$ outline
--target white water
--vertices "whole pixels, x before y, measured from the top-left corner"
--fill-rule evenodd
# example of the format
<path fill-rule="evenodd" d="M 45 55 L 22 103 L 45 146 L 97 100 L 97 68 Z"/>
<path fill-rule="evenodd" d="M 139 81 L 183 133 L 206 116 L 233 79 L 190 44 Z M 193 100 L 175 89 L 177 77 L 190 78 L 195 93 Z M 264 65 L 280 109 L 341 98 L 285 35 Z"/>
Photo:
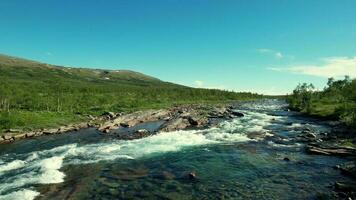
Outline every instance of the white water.
<path fill-rule="evenodd" d="M 0 158 L 0 199 L 33 199 L 40 194 L 32 189 L 31 185 L 36 184 L 41 184 L 58 183 L 63 182 L 65 178 L 65 174 L 60 170 L 63 165 L 68 165 L 72 164 L 76 165 L 121 159 L 136 159 L 146 156 L 152 156 L 169 152 L 176 152 L 190 147 L 217 144 L 226 143 L 245 142 L 251 140 L 244 134 L 253 131 L 263 131 L 265 126 L 270 124 L 271 120 L 277 118 L 268 115 L 254 112 L 245 112 L 245 117 L 236 119 L 232 121 L 221 123 L 218 127 L 205 130 L 175 131 L 176 132 L 161 133 L 145 138 L 127 141 L 121 140 L 114 140 L 109 142 L 81 145 L 75 143 L 61 146 L 52 149 L 29 153 L 22 155 L 5 155 Z M 24 158 L 11 160 L 11 157 Z"/>

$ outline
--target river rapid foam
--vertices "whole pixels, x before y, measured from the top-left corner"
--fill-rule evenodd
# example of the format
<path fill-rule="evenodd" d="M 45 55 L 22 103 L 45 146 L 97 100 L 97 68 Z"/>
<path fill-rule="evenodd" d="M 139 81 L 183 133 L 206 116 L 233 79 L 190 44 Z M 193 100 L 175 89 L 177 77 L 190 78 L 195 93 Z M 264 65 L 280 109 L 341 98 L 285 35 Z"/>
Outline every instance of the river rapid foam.
<path fill-rule="evenodd" d="M 49 184 L 60 183 L 65 180 L 65 175 L 61 170 L 62 167 L 68 165 L 77 165 L 107 161 L 115 161 L 119 162 L 120 159 L 137 159 L 147 156 L 157 156 L 164 153 L 181 151 L 187 148 L 210 145 L 228 143 L 245 142 L 252 141 L 245 134 L 252 131 L 261 131 L 275 117 L 266 114 L 250 111 L 245 111 L 245 117 L 223 122 L 214 128 L 202 130 L 185 130 L 172 132 L 160 133 L 149 137 L 133 140 L 112 140 L 108 142 L 103 142 L 81 145 L 77 143 L 68 144 L 49 149 L 22 154 L 5 154 L 0 157 L 0 199 L 33 199 L 41 194 L 33 189 L 33 185 L 38 184 Z"/>

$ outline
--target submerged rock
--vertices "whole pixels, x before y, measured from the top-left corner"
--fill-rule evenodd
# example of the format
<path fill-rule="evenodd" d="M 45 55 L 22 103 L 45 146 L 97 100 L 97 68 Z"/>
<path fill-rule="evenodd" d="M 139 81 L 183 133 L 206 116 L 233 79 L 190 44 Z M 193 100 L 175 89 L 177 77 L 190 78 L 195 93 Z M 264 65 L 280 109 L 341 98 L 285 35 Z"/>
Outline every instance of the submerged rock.
<path fill-rule="evenodd" d="M 190 172 L 188 175 L 188 178 L 191 180 L 196 180 L 197 178 L 196 172 L 192 171 L 194 172 Z"/>
<path fill-rule="evenodd" d="M 283 160 L 285 161 L 289 161 L 291 160 L 287 157 L 284 157 Z"/>
<path fill-rule="evenodd" d="M 356 192 L 356 182 L 352 182 L 354 181 L 350 182 L 335 182 L 335 189 L 340 191 L 349 192 Z"/>
<path fill-rule="evenodd" d="M 348 162 L 341 165 L 339 167 L 342 173 L 346 175 L 353 176 L 351 177 L 356 178 L 356 165 L 355 161 L 350 161 L 352 162 Z"/>

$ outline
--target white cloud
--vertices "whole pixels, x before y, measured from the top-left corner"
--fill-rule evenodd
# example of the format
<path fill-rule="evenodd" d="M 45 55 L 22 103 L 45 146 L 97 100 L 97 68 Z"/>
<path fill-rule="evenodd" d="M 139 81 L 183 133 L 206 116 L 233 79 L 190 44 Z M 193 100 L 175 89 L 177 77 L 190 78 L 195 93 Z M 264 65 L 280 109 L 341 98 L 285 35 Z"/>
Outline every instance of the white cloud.
<path fill-rule="evenodd" d="M 200 80 L 198 80 L 194 81 L 195 85 L 195 86 L 199 87 L 202 87 L 204 84 L 204 82 Z"/>
<path fill-rule="evenodd" d="M 299 74 L 303 74 L 315 76 L 326 77 L 339 77 L 343 76 L 348 75 L 352 77 L 356 77 L 356 57 L 328 57 L 330 58 L 326 58 L 322 59 L 323 63 L 324 64 L 318 65 L 299 65 L 293 66 L 286 68 L 268 68 L 268 69 L 276 71 L 284 71 Z"/>
<path fill-rule="evenodd" d="M 226 90 L 227 88 L 223 85 L 209 85 L 205 84 L 205 82 L 201 80 L 198 80 L 194 81 L 194 86 L 192 87 L 202 88 L 211 89 L 215 89 Z"/>
<path fill-rule="evenodd" d="M 54 55 L 50 52 L 49 52 L 44 53 L 48 56 L 51 56 Z"/>
<path fill-rule="evenodd" d="M 271 54 L 275 56 L 275 58 L 280 59 L 284 58 L 284 55 L 280 52 L 275 50 L 269 49 L 258 49 L 258 53 L 259 52 L 263 54 Z"/>

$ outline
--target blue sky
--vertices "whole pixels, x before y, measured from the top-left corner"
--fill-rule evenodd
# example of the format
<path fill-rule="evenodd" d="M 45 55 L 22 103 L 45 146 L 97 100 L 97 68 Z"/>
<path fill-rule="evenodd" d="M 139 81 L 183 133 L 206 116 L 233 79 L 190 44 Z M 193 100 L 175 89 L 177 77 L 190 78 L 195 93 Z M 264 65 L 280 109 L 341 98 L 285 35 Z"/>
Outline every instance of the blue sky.
<path fill-rule="evenodd" d="M 87 0 L 83 1 L 63 0 L 0 0 L 0 53 L 37 60 L 48 63 L 69 66 L 116 69 L 129 69 L 142 72 L 164 80 L 196 87 L 219 88 L 240 91 L 250 91 L 268 94 L 284 94 L 290 91 L 300 82 L 311 82 L 321 89 L 325 85 L 327 77 L 347 74 L 356 77 L 356 1 L 352 0 L 287 0 L 148 0 Z"/>

